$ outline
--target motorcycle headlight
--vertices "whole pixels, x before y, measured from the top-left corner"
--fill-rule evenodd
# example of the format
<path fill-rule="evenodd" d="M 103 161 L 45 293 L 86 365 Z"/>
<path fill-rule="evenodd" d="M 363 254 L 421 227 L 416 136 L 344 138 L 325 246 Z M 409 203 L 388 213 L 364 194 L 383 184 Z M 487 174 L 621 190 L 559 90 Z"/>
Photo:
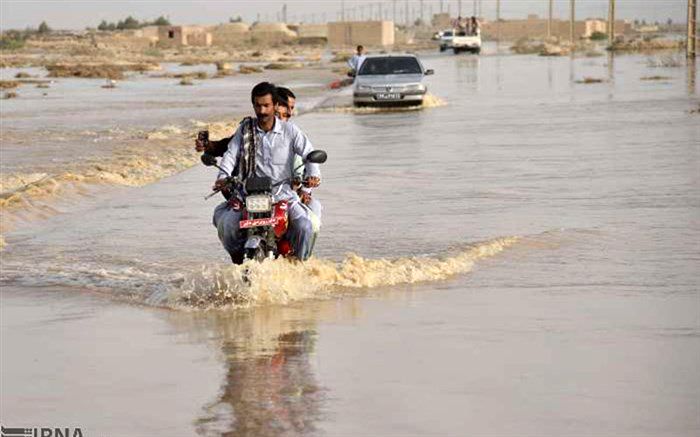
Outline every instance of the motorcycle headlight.
<path fill-rule="evenodd" d="M 249 212 L 267 212 L 271 210 L 271 197 L 267 195 L 253 195 L 246 198 L 246 207 Z"/>

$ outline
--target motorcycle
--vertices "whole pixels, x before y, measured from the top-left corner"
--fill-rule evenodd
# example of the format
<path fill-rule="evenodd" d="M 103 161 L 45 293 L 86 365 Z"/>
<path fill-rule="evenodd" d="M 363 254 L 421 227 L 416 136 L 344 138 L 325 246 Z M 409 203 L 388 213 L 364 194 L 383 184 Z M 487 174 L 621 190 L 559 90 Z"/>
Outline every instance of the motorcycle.
<path fill-rule="evenodd" d="M 288 228 L 288 217 L 289 201 L 283 200 L 273 203 L 273 190 L 283 184 L 293 182 L 292 178 L 281 181 L 273 184 L 271 178 L 254 176 L 248 177 L 244 183 L 237 177 L 229 174 L 219 166 L 215 157 L 204 153 L 201 159 L 206 166 L 213 166 L 228 175 L 224 180 L 223 186 L 204 197 L 208 199 L 220 192 L 225 196 L 231 208 L 242 211 L 242 216 L 239 226 L 241 231 L 245 232 L 245 240 L 243 258 L 260 262 L 267 258 L 287 257 L 293 254 L 292 246 L 286 235 Z M 308 162 L 319 164 L 325 163 L 327 159 L 326 151 L 316 150 L 309 153 L 306 158 L 292 173 L 293 174 Z"/>

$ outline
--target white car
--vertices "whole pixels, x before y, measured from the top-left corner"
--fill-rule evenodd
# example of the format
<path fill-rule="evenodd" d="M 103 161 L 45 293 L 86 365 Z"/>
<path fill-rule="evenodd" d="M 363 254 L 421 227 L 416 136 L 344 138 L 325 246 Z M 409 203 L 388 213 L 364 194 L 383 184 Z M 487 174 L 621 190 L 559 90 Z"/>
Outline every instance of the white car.
<path fill-rule="evenodd" d="M 440 52 L 442 52 L 452 48 L 452 43 L 454 35 L 453 29 L 449 29 L 441 31 L 436 34 L 436 38 L 439 42 L 439 48 Z"/>
<path fill-rule="evenodd" d="M 421 105 L 428 88 L 422 83 L 424 76 L 433 74 L 433 69 L 425 69 L 416 56 L 409 54 L 392 54 L 390 55 L 369 55 L 363 61 L 355 78 L 353 89 L 353 102 L 355 106 L 408 106 Z"/>

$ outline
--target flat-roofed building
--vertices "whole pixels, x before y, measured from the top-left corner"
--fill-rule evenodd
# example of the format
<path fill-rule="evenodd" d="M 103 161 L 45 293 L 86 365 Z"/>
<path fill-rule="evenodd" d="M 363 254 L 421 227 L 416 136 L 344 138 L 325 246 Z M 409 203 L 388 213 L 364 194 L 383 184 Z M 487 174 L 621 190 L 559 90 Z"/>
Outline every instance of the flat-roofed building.
<path fill-rule="evenodd" d="M 358 45 L 362 45 L 370 47 L 384 47 L 394 45 L 395 41 L 394 25 L 393 21 L 346 21 L 342 22 L 334 22 L 328 23 L 328 42 L 331 47 L 352 47 Z"/>

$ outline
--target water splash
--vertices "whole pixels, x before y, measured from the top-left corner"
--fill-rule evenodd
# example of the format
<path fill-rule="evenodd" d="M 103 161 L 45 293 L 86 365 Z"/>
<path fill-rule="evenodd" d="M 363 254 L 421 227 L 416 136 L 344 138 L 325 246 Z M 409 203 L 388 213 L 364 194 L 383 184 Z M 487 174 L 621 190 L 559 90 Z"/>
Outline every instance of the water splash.
<path fill-rule="evenodd" d="M 186 276 L 180 289 L 166 296 L 160 295 L 155 299 L 168 306 L 203 307 L 218 307 L 225 306 L 244 307 L 265 304 L 287 304 L 298 300 L 326 298 L 344 290 L 368 288 L 444 280 L 453 276 L 469 272 L 477 260 L 495 255 L 519 241 L 519 237 L 507 237 L 474 244 L 456 253 L 439 257 L 408 257 L 393 259 L 368 259 L 352 253 L 339 263 L 328 260 L 312 259 L 304 263 L 293 263 L 282 259 L 265 261 L 261 263 L 249 262 L 242 266 L 203 267 L 201 271 Z"/>
<path fill-rule="evenodd" d="M 425 109 L 440 107 L 448 105 L 446 101 L 432 94 L 429 93 L 425 95 L 422 105 L 412 106 L 388 107 L 355 107 L 351 105 L 343 106 L 337 106 L 318 108 L 317 112 L 349 113 L 362 114 L 370 114 L 390 112 L 398 112 L 417 111 Z"/>

